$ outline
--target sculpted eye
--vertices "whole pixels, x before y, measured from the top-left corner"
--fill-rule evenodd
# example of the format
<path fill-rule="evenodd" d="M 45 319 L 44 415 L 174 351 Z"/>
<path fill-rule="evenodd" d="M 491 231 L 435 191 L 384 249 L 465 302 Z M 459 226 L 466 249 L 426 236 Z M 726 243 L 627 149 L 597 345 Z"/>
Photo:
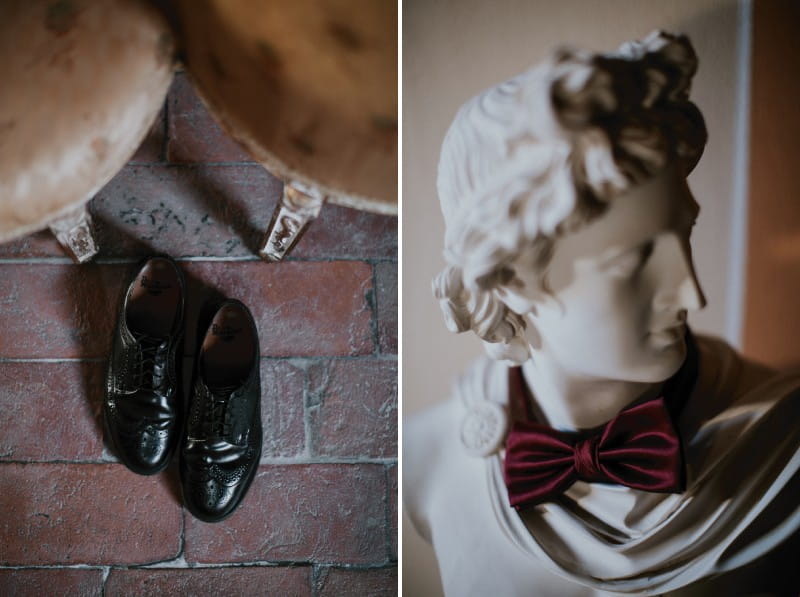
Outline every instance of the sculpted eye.
<path fill-rule="evenodd" d="M 627 277 L 637 274 L 645 265 L 653 252 L 654 246 L 654 242 L 651 240 L 647 242 L 615 256 L 601 264 L 601 269 L 614 277 Z"/>

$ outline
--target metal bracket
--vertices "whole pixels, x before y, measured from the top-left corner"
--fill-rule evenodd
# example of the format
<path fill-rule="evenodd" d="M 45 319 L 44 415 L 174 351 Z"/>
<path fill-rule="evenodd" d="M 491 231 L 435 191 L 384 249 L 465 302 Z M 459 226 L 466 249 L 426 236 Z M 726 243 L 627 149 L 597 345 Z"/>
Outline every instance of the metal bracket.
<path fill-rule="evenodd" d="M 289 253 L 304 233 L 312 221 L 317 217 L 326 198 L 315 189 L 296 183 L 286 182 L 284 186 L 282 198 L 273 215 L 269 226 L 260 246 L 259 256 L 268 261 L 280 261 Z"/>
<path fill-rule="evenodd" d="M 99 248 L 94 236 L 92 218 L 85 204 L 80 207 L 72 210 L 56 220 L 50 223 L 49 228 L 62 246 L 76 263 L 85 263 L 92 259 L 98 252 Z"/>

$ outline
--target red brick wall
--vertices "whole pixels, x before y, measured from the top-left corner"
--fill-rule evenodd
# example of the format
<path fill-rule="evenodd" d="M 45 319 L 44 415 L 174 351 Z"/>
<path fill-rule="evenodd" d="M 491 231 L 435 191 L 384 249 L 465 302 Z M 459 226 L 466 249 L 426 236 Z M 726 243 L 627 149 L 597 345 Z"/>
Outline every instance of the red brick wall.
<path fill-rule="evenodd" d="M 327 205 L 285 263 L 262 263 L 254 253 L 281 193 L 281 183 L 252 161 L 218 128 L 198 99 L 185 75 L 179 72 L 156 125 L 130 163 L 91 202 L 102 253 L 91 265 L 73 266 L 48 232 L 0 246 L 0 595 L 127 595 L 131 594 L 286 595 L 392 595 L 396 593 L 397 527 L 397 219 Z M 265 432 L 262 465 L 246 499 L 233 517 L 213 525 L 197 521 L 182 508 L 176 466 L 154 477 L 138 477 L 119 464 L 103 444 L 100 408 L 104 370 L 121 293 L 141 256 L 164 251 L 179 260 L 189 281 L 186 364 L 191 362 L 196 315 L 204 299 L 225 295 L 243 300 L 252 310 L 259 327 L 262 352 L 262 414 Z"/>

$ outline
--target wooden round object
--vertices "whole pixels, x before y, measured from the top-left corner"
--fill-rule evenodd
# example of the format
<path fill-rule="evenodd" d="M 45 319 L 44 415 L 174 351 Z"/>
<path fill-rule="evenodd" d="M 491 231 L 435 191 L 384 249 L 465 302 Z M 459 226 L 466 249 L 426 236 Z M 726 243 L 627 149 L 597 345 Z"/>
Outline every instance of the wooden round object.
<path fill-rule="evenodd" d="M 177 6 L 187 70 L 203 98 L 228 132 L 271 172 L 288 182 L 297 181 L 316 188 L 333 202 L 369 211 L 394 214 L 397 210 L 397 3 L 387 0 L 177 0 Z"/>
<path fill-rule="evenodd" d="M 0 243 L 42 228 L 54 219 L 89 200 L 133 155 L 162 107 L 173 74 L 174 38 L 162 16 L 143 0 L 1 0 L 0 5 L 0 185 Z"/>

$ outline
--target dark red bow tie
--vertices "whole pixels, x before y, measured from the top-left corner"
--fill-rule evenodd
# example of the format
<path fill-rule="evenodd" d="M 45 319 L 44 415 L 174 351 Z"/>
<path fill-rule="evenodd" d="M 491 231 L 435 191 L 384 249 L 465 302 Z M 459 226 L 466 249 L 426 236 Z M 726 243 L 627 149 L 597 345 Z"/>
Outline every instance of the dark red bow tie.
<path fill-rule="evenodd" d="M 507 437 L 504 473 L 511 506 L 519 509 L 551 500 L 565 491 L 577 480 L 621 484 L 632 488 L 655 492 L 678 492 L 683 490 L 684 478 L 680 441 L 662 397 L 629 407 L 598 430 L 590 434 L 562 432 L 545 425 L 533 422 L 516 422 Z"/>

